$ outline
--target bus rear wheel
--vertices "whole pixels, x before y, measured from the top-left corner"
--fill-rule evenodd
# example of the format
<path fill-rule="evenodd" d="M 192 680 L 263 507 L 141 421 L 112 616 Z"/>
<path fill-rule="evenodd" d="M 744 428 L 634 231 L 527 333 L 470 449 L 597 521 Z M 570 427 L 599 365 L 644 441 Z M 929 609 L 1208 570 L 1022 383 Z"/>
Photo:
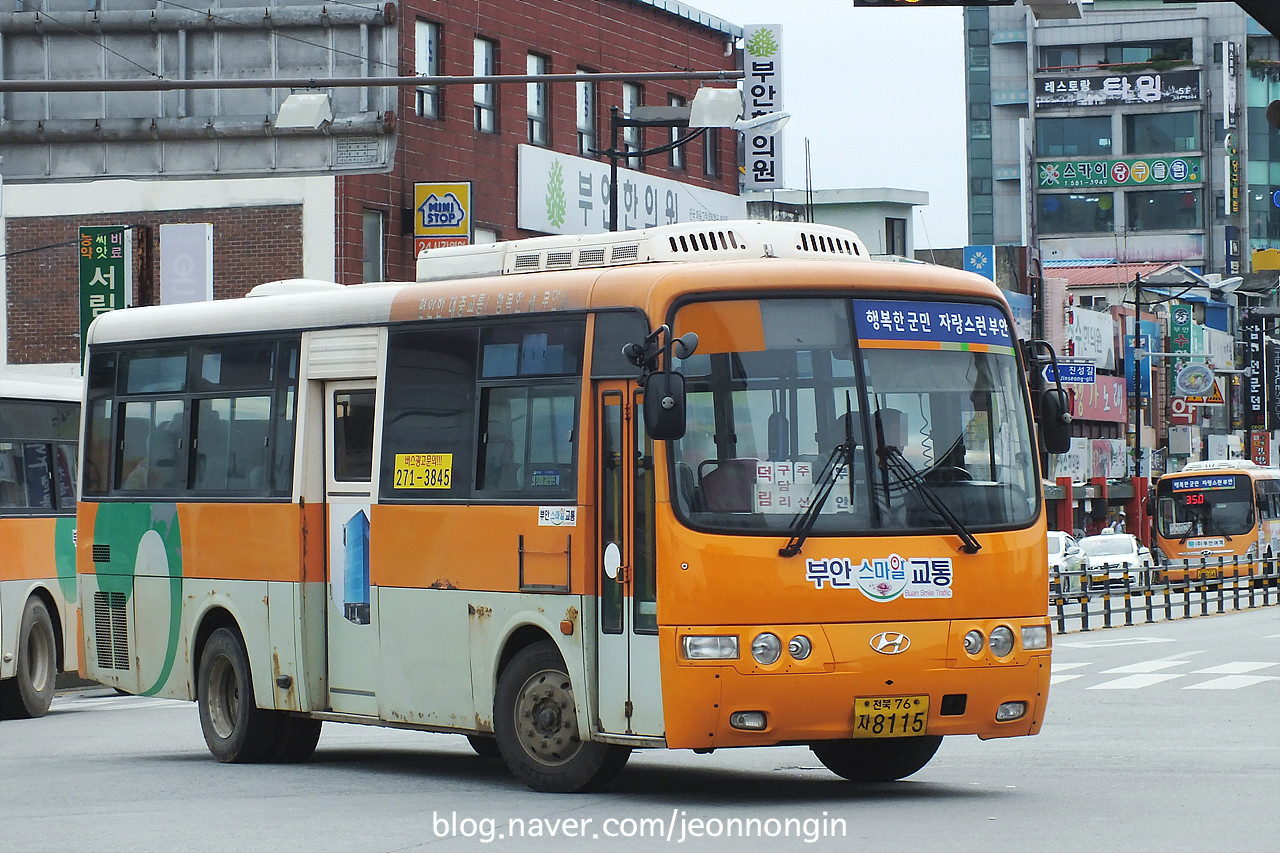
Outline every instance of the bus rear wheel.
<path fill-rule="evenodd" d="M 253 763 L 279 759 L 277 753 L 283 736 L 281 715 L 256 707 L 247 654 L 238 635 L 230 629 L 220 628 L 211 635 L 201 657 L 198 678 L 198 697 L 199 713 L 203 734 L 211 753 L 220 761 L 226 763 Z"/>
<path fill-rule="evenodd" d="M 499 675 L 495 701 L 494 728 L 499 751 L 513 775 L 534 790 L 561 793 L 594 791 L 608 783 L 625 766 L 631 748 L 582 740 L 571 681 L 557 647 L 548 641 L 521 649 Z"/>
<path fill-rule="evenodd" d="M 25 604 L 19 630 L 16 673 L 13 678 L 0 682 L 0 716 L 12 718 L 33 718 L 43 716 L 50 707 L 56 686 L 57 648 L 52 618 L 44 601 L 33 596 Z"/>
<path fill-rule="evenodd" d="M 941 736 L 923 736 L 907 738 L 893 738 L 877 740 L 857 739 L 812 743 L 811 749 L 822 764 L 837 775 L 855 783 L 879 783 L 896 781 L 911 775 L 925 766 L 937 751 L 942 740 Z"/>

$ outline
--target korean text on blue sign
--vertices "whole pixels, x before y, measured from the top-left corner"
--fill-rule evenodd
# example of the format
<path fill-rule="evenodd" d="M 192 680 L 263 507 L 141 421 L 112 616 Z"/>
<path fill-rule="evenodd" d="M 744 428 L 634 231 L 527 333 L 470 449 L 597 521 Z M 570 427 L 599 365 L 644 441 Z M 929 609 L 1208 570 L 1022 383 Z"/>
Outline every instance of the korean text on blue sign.
<path fill-rule="evenodd" d="M 1057 369 L 1055 374 L 1055 365 L 1051 364 L 1045 366 L 1042 373 L 1046 382 L 1062 381 L 1066 383 L 1083 384 L 1092 384 L 1096 382 L 1096 366 L 1090 363 L 1068 362 L 1061 362 L 1056 365 Z"/>
<path fill-rule="evenodd" d="M 1175 480 L 1172 487 L 1174 491 L 1203 491 L 1221 489 L 1231 489 L 1236 487 L 1236 477 L 1232 475 L 1220 475 L 1216 476 L 1209 476 L 1185 478 Z"/>
<path fill-rule="evenodd" d="M 1008 320 L 996 307 L 990 305 L 940 302 L 872 300 L 853 300 L 857 334 L 861 340 L 926 341 L 948 344 L 977 344 L 1012 347 L 1012 338 Z"/>

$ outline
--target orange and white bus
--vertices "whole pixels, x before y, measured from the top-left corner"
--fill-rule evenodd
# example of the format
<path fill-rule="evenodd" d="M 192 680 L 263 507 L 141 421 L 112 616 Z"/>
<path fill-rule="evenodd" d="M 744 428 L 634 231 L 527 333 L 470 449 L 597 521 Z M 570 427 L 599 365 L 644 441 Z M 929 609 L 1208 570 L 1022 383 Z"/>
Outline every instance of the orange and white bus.
<path fill-rule="evenodd" d="M 850 780 L 895 780 L 921 769 L 947 734 L 1034 735 L 1043 722 L 1050 672 L 1045 531 L 1036 436 L 1020 350 L 1001 291 L 977 276 L 923 264 L 874 263 L 853 233 L 818 225 L 736 222 L 579 237 L 549 237 L 427 253 L 414 283 L 268 283 L 241 300 L 117 311 L 99 317 L 90 329 L 78 550 L 87 675 L 133 693 L 198 700 L 205 742 L 222 762 L 297 760 L 311 755 L 324 720 L 465 734 L 479 753 L 500 753 L 515 775 L 536 790 L 579 791 L 603 786 L 637 748 L 696 749 L 807 743 L 827 767 Z"/>
<path fill-rule="evenodd" d="M 76 456 L 82 382 L 77 378 L 0 370 L 0 717 L 39 717 L 48 710 L 54 694 L 57 672 L 77 669 L 79 642 L 75 633 L 76 574 L 74 552 Z"/>
<path fill-rule="evenodd" d="M 1242 576 L 1261 573 L 1261 560 L 1280 556 L 1280 469 L 1258 466 L 1249 460 L 1190 462 L 1179 472 L 1161 476 L 1155 486 L 1156 513 L 1155 542 L 1161 566 L 1154 574 L 1154 579 L 1180 582 L 1192 579 L 1214 579 L 1237 572 Z"/>

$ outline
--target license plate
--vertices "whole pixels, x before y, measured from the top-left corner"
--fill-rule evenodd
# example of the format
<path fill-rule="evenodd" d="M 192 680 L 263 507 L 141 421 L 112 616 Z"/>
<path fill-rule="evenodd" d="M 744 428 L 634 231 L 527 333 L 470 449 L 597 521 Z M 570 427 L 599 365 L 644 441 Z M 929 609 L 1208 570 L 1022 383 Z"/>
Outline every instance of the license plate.
<path fill-rule="evenodd" d="M 929 699 L 927 695 L 865 698 L 855 699 L 855 706 L 853 738 L 883 738 L 919 736 L 927 733 Z"/>
<path fill-rule="evenodd" d="M 1216 578 L 1218 575 L 1218 570 L 1215 568 L 1201 569 L 1196 572 L 1199 579 L 1207 579 Z"/>

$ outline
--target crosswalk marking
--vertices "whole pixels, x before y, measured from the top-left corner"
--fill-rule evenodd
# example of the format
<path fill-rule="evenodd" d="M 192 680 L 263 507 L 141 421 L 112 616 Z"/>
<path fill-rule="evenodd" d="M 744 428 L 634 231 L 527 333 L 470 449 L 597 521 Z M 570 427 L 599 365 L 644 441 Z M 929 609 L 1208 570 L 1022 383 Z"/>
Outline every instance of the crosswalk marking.
<path fill-rule="evenodd" d="M 1182 677 L 1182 674 L 1142 673 L 1137 673 L 1088 687 L 1087 689 L 1095 690 L 1102 689 L 1138 689 L 1166 681 Z"/>
<path fill-rule="evenodd" d="M 1071 663 L 1053 661 L 1051 669 L 1055 673 L 1076 668 L 1091 665 L 1087 662 L 1069 662 Z"/>
<path fill-rule="evenodd" d="M 1237 689 L 1272 680 L 1280 680 L 1280 676 L 1265 676 L 1234 674 L 1195 684 L 1187 685 L 1182 689 L 1222 690 Z"/>
<path fill-rule="evenodd" d="M 1151 673 L 1177 666 L 1187 665 L 1190 661 L 1161 659 L 1139 662 L 1105 670 L 1103 672 L 1108 674 Z"/>
<path fill-rule="evenodd" d="M 1280 663 L 1274 662 L 1235 661 L 1233 662 L 1193 671 L 1197 673 L 1210 674 L 1241 674 L 1271 667 L 1280 666 Z"/>
<path fill-rule="evenodd" d="M 1079 678 L 1084 677 L 1085 673 L 1076 673 L 1072 674 L 1052 674 L 1050 680 L 1050 684 L 1053 685 Z"/>

